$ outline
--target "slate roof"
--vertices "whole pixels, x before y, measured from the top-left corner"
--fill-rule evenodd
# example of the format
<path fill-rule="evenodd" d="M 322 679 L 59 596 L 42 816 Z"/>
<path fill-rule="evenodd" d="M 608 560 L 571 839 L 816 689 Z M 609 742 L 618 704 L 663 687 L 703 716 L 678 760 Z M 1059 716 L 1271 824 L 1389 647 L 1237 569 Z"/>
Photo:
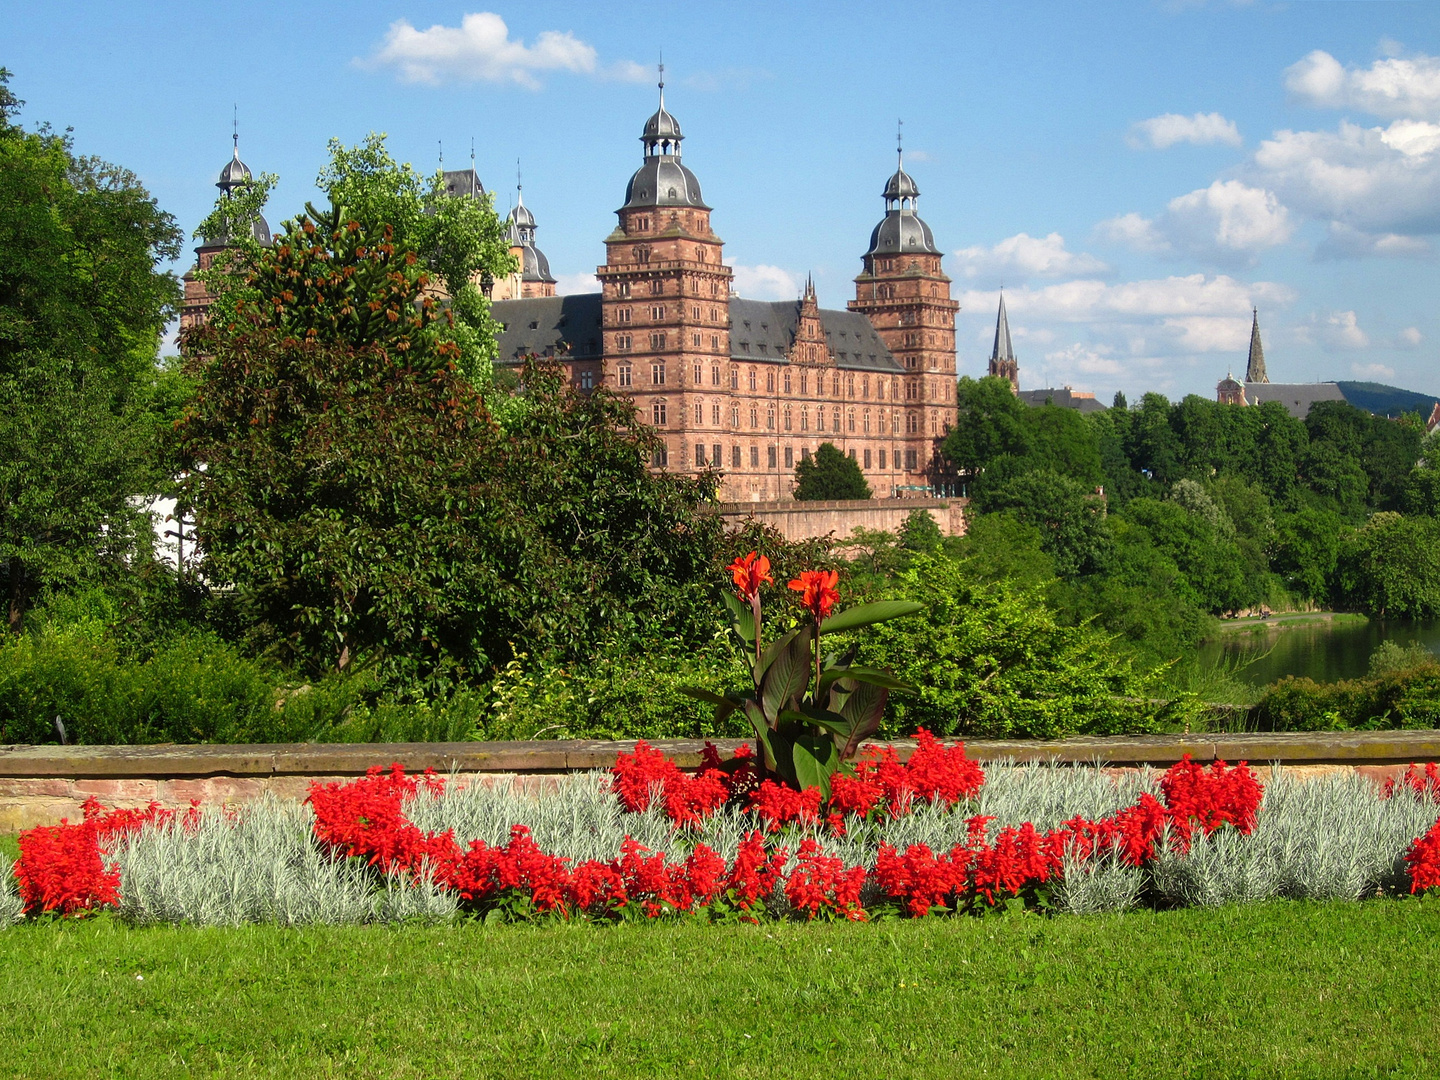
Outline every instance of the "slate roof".
<path fill-rule="evenodd" d="M 991 361 L 1012 361 L 1016 360 L 1013 347 L 1004 298 L 1002 292 L 999 301 L 996 330 L 994 344 L 992 350 Z"/>
<path fill-rule="evenodd" d="M 598 292 L 500 301 L 492 303 L 493 315 L 505 326 L 498 338 L 498 358 L 501 363 L 513 363 L 530 352 L 543 356 L 570 355 L 579 359 L 600 358 L 602 345 L 601 296 Z M 799 301 L 772 302 L 730 298 L 732 360 L 783 363 L 799 326 Z M 839 368 L 897 374 L 904 371 L 864 315 L 854 312 L 820 309 L 821 323 Z"/>
<path fill-rule="evenodd" d="M 800 301 L 762 301 L 733 297 L 730 301 L 730 334 L 732 360 L 782 362 L 793 343 L 799 322 Z M 864 315 L 856 312 L 820 309 L 819 314 L 828 344 L 838 367 L 850 370 L 864 370 L 898 374 L 904 371 Z"/>
<path fill-rule="evenodd" d="M 1069 388 L 1061 387 L 1018 391 L 1017 396 L 1029 406 L 1043 406 L 1048 402 L 1058 407 L 1074 409 L 1082 413 L 1091 413 L 1107 409 L 1092 393 L 1074 392 Z"/>
<path fill-rule="evenodd" d="M 1246 381 L 1245 386 L 1246 401 L 1252 406 L 1271 401 L 1279 401 L 1295 418 L 1304 419 L 1314 403 L 1322 401 L 1345 401 L 1345 396 L 1338 384 L 1333 382 L 1290 384 L 1267 382 L 1263 383 Z"/>
<path fill-rule="evenodd" d="M 498 359 L 500 363 L 514 363 L 531 353 L 541 356 L 569 355 L 578 359 L 600 359 L 602 346 L 601 317 L 601 293 L 581 293 L 562 296 L 497 301 L 492 304 L 492 313 L 505 327 L 498 336 Z"/>

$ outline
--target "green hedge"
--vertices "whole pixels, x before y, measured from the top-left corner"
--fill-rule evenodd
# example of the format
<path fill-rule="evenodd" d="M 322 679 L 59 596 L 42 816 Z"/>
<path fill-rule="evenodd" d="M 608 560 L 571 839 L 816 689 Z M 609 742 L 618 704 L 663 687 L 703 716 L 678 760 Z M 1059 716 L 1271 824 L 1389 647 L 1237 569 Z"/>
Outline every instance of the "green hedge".
<path fill-rule="evenodd" d="M 1440 728 L 1440 663 L 1429 661 L 1407 669 L 1332 683 L 1320 683 L 1308 678 L 1289 677 L 1271 685 L 1251 711 L 1248 724 L 1256 731 L 1301 731 L 1367 729 L 1419 729 Z"/>

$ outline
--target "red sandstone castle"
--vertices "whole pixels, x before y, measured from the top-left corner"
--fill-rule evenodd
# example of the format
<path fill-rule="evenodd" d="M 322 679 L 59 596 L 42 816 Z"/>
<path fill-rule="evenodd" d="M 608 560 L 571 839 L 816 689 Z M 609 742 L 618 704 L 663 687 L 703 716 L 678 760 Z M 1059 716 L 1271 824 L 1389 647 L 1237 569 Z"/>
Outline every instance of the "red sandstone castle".
<path fill-rule="evenodd" d="M 858 463 L 877 498 L 926 492 L 934 478 L 933 459 L 955 408 L 957 309 L 931 230 L 917 213 L 918 187 L 901 163 L 884 187 L 885 216 L 873 229 L 848 311 L 820 309 L 812 281 L 796 301 L 770 302 L 738 298 L 696 176 L 681 162 L 682 127 L 664 105 L 662 81 L 660 106 L 643 127 L 643 162 L 628 183 L 617 226 L 605 240 L 607 260 L 597 270 L 602 292 L 557 296 L 547 261 L 535 243 L 536 220 L 522 199 L 510 213 L 511 250 L 520 265 L 516 273 L 490 286 L 494 314 L 504 327 L 499 339 L 499 364 L 520 364 L 531 354 L 558 359 L 582 390 L 602 385 L 629 396 L 664 439 L 653 465 L 686 473 L 714 467 L 724 473 L 721 497 L 731 502 L 788 499 L 796 465 L 823 442 L 833 443 Z M 1018 383 L 1002 300 L 990 372 Z M 189 274 L 182 326 L 203 318 L 208 295 Z M 483 192 L 473 168 L 444 175 L 452 194 L 473 195 Z M 237 151 L 218 184 L 227 191 L 250 176 Z M 222 245 L 198 249 L 202 267 Z"/>

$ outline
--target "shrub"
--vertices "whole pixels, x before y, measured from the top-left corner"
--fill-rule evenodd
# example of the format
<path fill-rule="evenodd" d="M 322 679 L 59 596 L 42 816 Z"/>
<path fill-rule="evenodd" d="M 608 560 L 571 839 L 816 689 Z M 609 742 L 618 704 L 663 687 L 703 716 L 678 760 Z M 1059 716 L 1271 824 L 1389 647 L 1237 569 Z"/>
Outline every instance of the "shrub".
<path fill-rule="evenodd" d="M 1440 662 L 1430 658 L 1405 669 L 1384 671 L 1373 676 L 1322 684 L 1308 678 L 1288 677 L 1270 686 L 1250 712 L 1249 725 L 1257 731 L 1299 731 L 1365 729 L 1420 729 L 1440 726 Z"/>

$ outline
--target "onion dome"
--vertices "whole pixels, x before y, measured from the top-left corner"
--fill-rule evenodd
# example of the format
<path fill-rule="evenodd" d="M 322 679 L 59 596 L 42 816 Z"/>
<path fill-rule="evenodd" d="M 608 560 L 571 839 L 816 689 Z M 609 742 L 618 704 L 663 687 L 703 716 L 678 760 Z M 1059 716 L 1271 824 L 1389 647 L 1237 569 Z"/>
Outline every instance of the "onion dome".
<path fill-rule="evenodd" d="M 872 232 L 869 248 L 864 256 L 868 272 L 870 258 L 877 255 L 942 254 L 936 245 L 930 228 L 918 215 L 916 208 L 920 192 L 913 178 L 903 170 L 903 159 L 886 184 L 883 193 L 887 214 Z"/>
<path fill-rule="evenodd" d="M 236 190 L 253 182 L 252 170 L 241 160 L 238 149 L 238 132 L 233 137 L 232 159 L 221 169 L 216 185 L 227 196 L 233 194 Z M 262 246 L 268 246 L 273 242 L 267 220 L 258 212 L 249 224 L 254 240 Z M 229 237 L 221 237 L 206 243 L 206 247 L 221 246 L 229 246 Z"/>
<path fill-rule="evenodd" d="M 660 85 L 660 101 L 658 110 L 647 120 L 641 140 L 645 147 L 643 164 L 627 184 L 625 208 L 658 207 L 686 207 L 710 209 L 704 202 L 698 179 L 680 161 L 683 136 L 678 120 L 664 107 L 662 78 Z"/>
<path fill-rule="evenodd" d="M 532 213 L 523 203 L 523 192 L 517 187 L 517 204 L 508 215 L 508 235 L 510 247 L 520 247 L 520 271 L 522 280 L 528 282 L 555 283 L 546 257 L 535 244 L 536 221 Z"/>

